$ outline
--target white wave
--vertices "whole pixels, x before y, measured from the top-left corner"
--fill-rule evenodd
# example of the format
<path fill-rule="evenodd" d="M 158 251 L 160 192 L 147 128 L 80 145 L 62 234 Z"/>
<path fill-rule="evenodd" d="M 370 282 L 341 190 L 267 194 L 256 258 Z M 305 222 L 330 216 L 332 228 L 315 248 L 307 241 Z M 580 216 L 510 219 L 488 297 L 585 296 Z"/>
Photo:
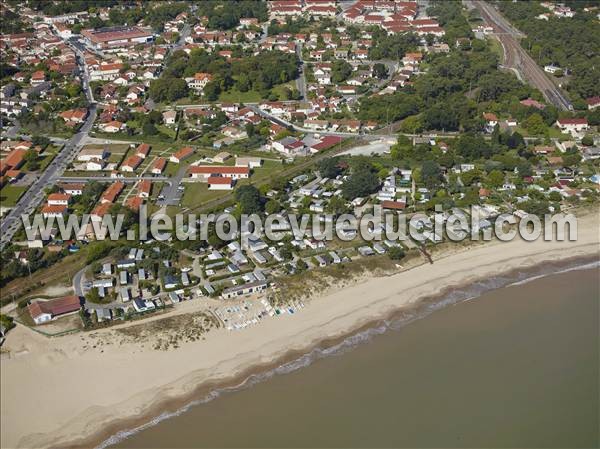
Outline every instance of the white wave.
<path fill-rule="evenodd" d="M 576 271 L 586 270 L 594 268 L 600 268 L 600 261 L 595 261 L 588 263 L 574 266 L 562 269 L 555 271 L 548 272 L 526 278 L 512 283 L 506 286 L 516 286 L 526 284 L 533 281 L 552 275 L 561 274 L 569 272 Z"/>
<path fill-rule="evenodd" d="M 600 261 L 591 262 L 562 268 L 555 267 L 545 273 L 536 274 L 529 272 L 519 272 L 478 281 L 465 287 L 449 291 L 442 297 L 415 310 L 407 310 L 403 316 L 383 321 L 377 325 L 348 336 L 341 341 L 332 346 L 323 348 L 317 347 L 296 359 L 264 372 L 250 375 L 237 385 L 228 387 L 223 387 L 213 390 L 201 399 L 194 400 L 174 412 L 166 412 L 135 428 L 118 432 L 100 444 L 96 449 L 104 449 L 157 424 L 167 419 L 179 416 L 195 406 L 209 402 L 225 393 L 237 391 L 247 388 L 269 379 L 276 375 L 291 373 L 312 364 L 316 360 L 331 356 L 342 355 L 355 348 L 390 330 L 398 331 L 408 324 L 425 317 L 436 311 L 446 307 L 478 298 L 487 292 L 501 288 L 522 285 L 552 275 L 600 267 Z M 545 265 L 542 269 L 548 269 Z"/>

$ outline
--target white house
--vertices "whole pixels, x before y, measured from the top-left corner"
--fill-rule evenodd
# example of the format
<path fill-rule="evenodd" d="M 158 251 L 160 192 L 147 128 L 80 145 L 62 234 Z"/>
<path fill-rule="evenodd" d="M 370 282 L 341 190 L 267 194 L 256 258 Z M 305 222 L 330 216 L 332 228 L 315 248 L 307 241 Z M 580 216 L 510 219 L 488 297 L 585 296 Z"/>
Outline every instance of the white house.
<path fill-rule="evenodd" d="M 564 133 L 576 134 L 588 130 L 589 126 L 586 118 L 564 118 L 562 119 L 558 119 L 556 123 L 557 127 Z"/>
<path fill-rule="evenodd" d="M 166 125 L 171 125 L 175 124 L 177 115 L 177 112 L 174 110 L 170 110 L 166 111 L 162 114 L 163 120 Z"/>

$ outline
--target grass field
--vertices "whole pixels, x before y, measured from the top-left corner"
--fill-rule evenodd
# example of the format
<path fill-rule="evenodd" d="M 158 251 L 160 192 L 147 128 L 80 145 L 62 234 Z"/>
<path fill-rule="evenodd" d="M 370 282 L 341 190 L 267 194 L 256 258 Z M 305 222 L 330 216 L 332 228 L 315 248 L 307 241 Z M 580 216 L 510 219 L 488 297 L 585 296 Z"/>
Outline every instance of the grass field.
<path fill-rule="evenodd" d="M 241 92 L 237 90 L 233 89 L 227 92 L 221 92 L 218 101 L 221 102 L 240 103 L 259 102 L 262 98 L 261 94 L 255 91 Z"/>
<path fill-rule="evenodd" d="M 214 191 L 208 190 L 208 183 L 185 183 L 185 189 L 181 204 L 182 204 L 182 207 L 188 207 L 190 208 L 197 207 L 208 201 L 227 195 L 230 191 Z"/>
<path fill-rule="evenodd" d="M 11 207 L 15 206 L 19 199 L 25 192 L 30 186 L 25 186 L 5 185 L 0 191 L 0 206 L 5 207 Z"/>
<path fill-rule="evenodd" d="M 60 148 L 54 145 L 49 145 L 45 150 L 39 162 L 40 162 L 40 167 L 38 171 L 43 172 L 46 168 L 52 161 L 58 152 Z"/>

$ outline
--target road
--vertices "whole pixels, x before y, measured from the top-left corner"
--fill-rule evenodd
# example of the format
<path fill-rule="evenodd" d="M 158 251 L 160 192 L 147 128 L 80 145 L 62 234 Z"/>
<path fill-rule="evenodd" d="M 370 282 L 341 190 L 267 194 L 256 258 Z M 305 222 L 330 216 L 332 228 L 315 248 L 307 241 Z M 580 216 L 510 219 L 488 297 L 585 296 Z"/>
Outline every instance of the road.
<path fill-rule="evenodd" d="M 305 72 L 305 66 L 302 53 L 302 42 L 297 42 L 296 51 L 300 63 L 299 68 L 299 75 L 296 81 L 297 88 L 300 94 L 300 100 L 307 100 L 307 88 Z"/>
<path fill-rule="evenodd" d="M 92 176 L 79 176 L 75 177 L 67 176 L 58 177 L 57 181 L 60 182 L 83 183 L 91 181 L 105 182 L 109 182 L 113 183 L 117 181 L 117 180 L 126 183 L 134 183 L 143 180 L 149 180 L 153 182 L 167 182 L 171 180 L 171 178 L 163 176 L 157 176 L 150 175 L 146 176 L 122 177 L 116 178 L 112 177 Z"/>
<path fill-rule="evenodd" d="M 305 133 L 310 133 L 328 136 L 335 136 L 347 138 L 354 138 L 359 137 L 368 140 L 381 138 L 381 136 L 346 132 L 339 132 L 323 130 L 316 131 L 312 129 L 304 128 L 291 123 L 281 118 L 267 112 L 254 105 L 245 104 L 256 113 L 269 120 L 284 127 L 293 129 L 293 130 Z"/>
<path fill-rule="evenodd" d="M 73 160 L 88 136 L 97 115 L 97 108 L 89 84 L 89 76 L 84 58 L 80 56 L 81 52 L 76 49 L 77 57 L 77 62 L 80 68 L 80 75 L 88 103 L 89 114 L 77 134 L 67 141 L 63 147 L 50 164 L 41 175 L 22 196 L 17 203 L 0 222 L 0 248 L 4 248 L 12 239 L 14 235 L 21 225 L 20 217 L 24 214 L 30 214 L 35 210 L 45 197 L 44 189 L 51 187 L 62 175 L 68 164 Z"/>
<path fill-rule="evenodd" d="M 503 64 L 505 68 L 517 71 L 521 78 L 531 85 L 539 90 L 544 96 L 546 100 L 558 108 L 564 110 L 572 110 L 573 106 L 565 95 L 553 82 L 530 56 L 521 46 L 518 39 L 524 35 L 517 30 L 501 15 L 499 11 L 489 4 L 480 0 L 475 0 L 465 2 L 474 6 L 480 13 L 486 24 L 494 29 L 494 35 L 502 45 L 504 53 L 504 59 Z"/>
<path fill-rule="evenodd" d="M 177 42 L 172 47 L 172 51 L 175 51 L 181 49 L 186 44 L 186 40 L 191 34 L 191 29 L 190 25 L 186 23 L 182 29 L 180 33 L 180 36 Z"/>
<path fill-rule="evenodd" d="M 180 202 L 183 195 L 184 189 L 180 187 L 181 181 L 185 177 L 189 167 L 187 164 L 182 164 L 175 175 L 169 179 L 169 182 L 164 185 L 160 193 L 159 198 L 156 202 L 157 206 L 179 205 Z"/>
<path fill-rule="evenodd" d="M 84 295 L 83 288 L 83 284 L 86 280 L 85 275 L 85 271 L 87 270 L 87 266 L 77 272 L 73 277 L 73 286 L 74 294 L 77 296 L 81 297 Z"/>

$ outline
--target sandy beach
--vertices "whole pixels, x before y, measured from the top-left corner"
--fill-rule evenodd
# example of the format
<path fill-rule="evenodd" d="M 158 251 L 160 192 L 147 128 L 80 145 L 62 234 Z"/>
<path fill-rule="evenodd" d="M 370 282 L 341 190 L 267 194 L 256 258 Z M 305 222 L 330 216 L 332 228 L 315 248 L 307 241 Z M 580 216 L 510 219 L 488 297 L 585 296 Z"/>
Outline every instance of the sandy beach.
<path fill-rule="evenodd" d="M 21 326 L 11 331 L 6 345 L 12 356 L 2 358 L 1 395 L 1 447 L 87 447 L 98 443 L 115 432 L 144 422 L 164 410 L 175 409 L 201 388 L 221 383 L 233 382 L 253 369 L 275 363 L 293 353 L 301 353 L 325 340 L 339 338 L 427 297 L 435 296 L 455 287 L 496 276 L 504 272 L 575 258 L 600 258 L 600 226 L 598 215 L 594 213 L 578 219 L 578 241 L 495 242 L 434 258 L 434 265 L 425 264 L 390 276 L 371 279 L 315 298 L 298 314 L 263 320 L 259 325 L 235 332 L 219 330 L 209 332 L 203 340 L 183 343 L 176 349 L 157 351 L 144 341 L 103 344 L 115 331 L 110 329 L 49 339 Z"/>

